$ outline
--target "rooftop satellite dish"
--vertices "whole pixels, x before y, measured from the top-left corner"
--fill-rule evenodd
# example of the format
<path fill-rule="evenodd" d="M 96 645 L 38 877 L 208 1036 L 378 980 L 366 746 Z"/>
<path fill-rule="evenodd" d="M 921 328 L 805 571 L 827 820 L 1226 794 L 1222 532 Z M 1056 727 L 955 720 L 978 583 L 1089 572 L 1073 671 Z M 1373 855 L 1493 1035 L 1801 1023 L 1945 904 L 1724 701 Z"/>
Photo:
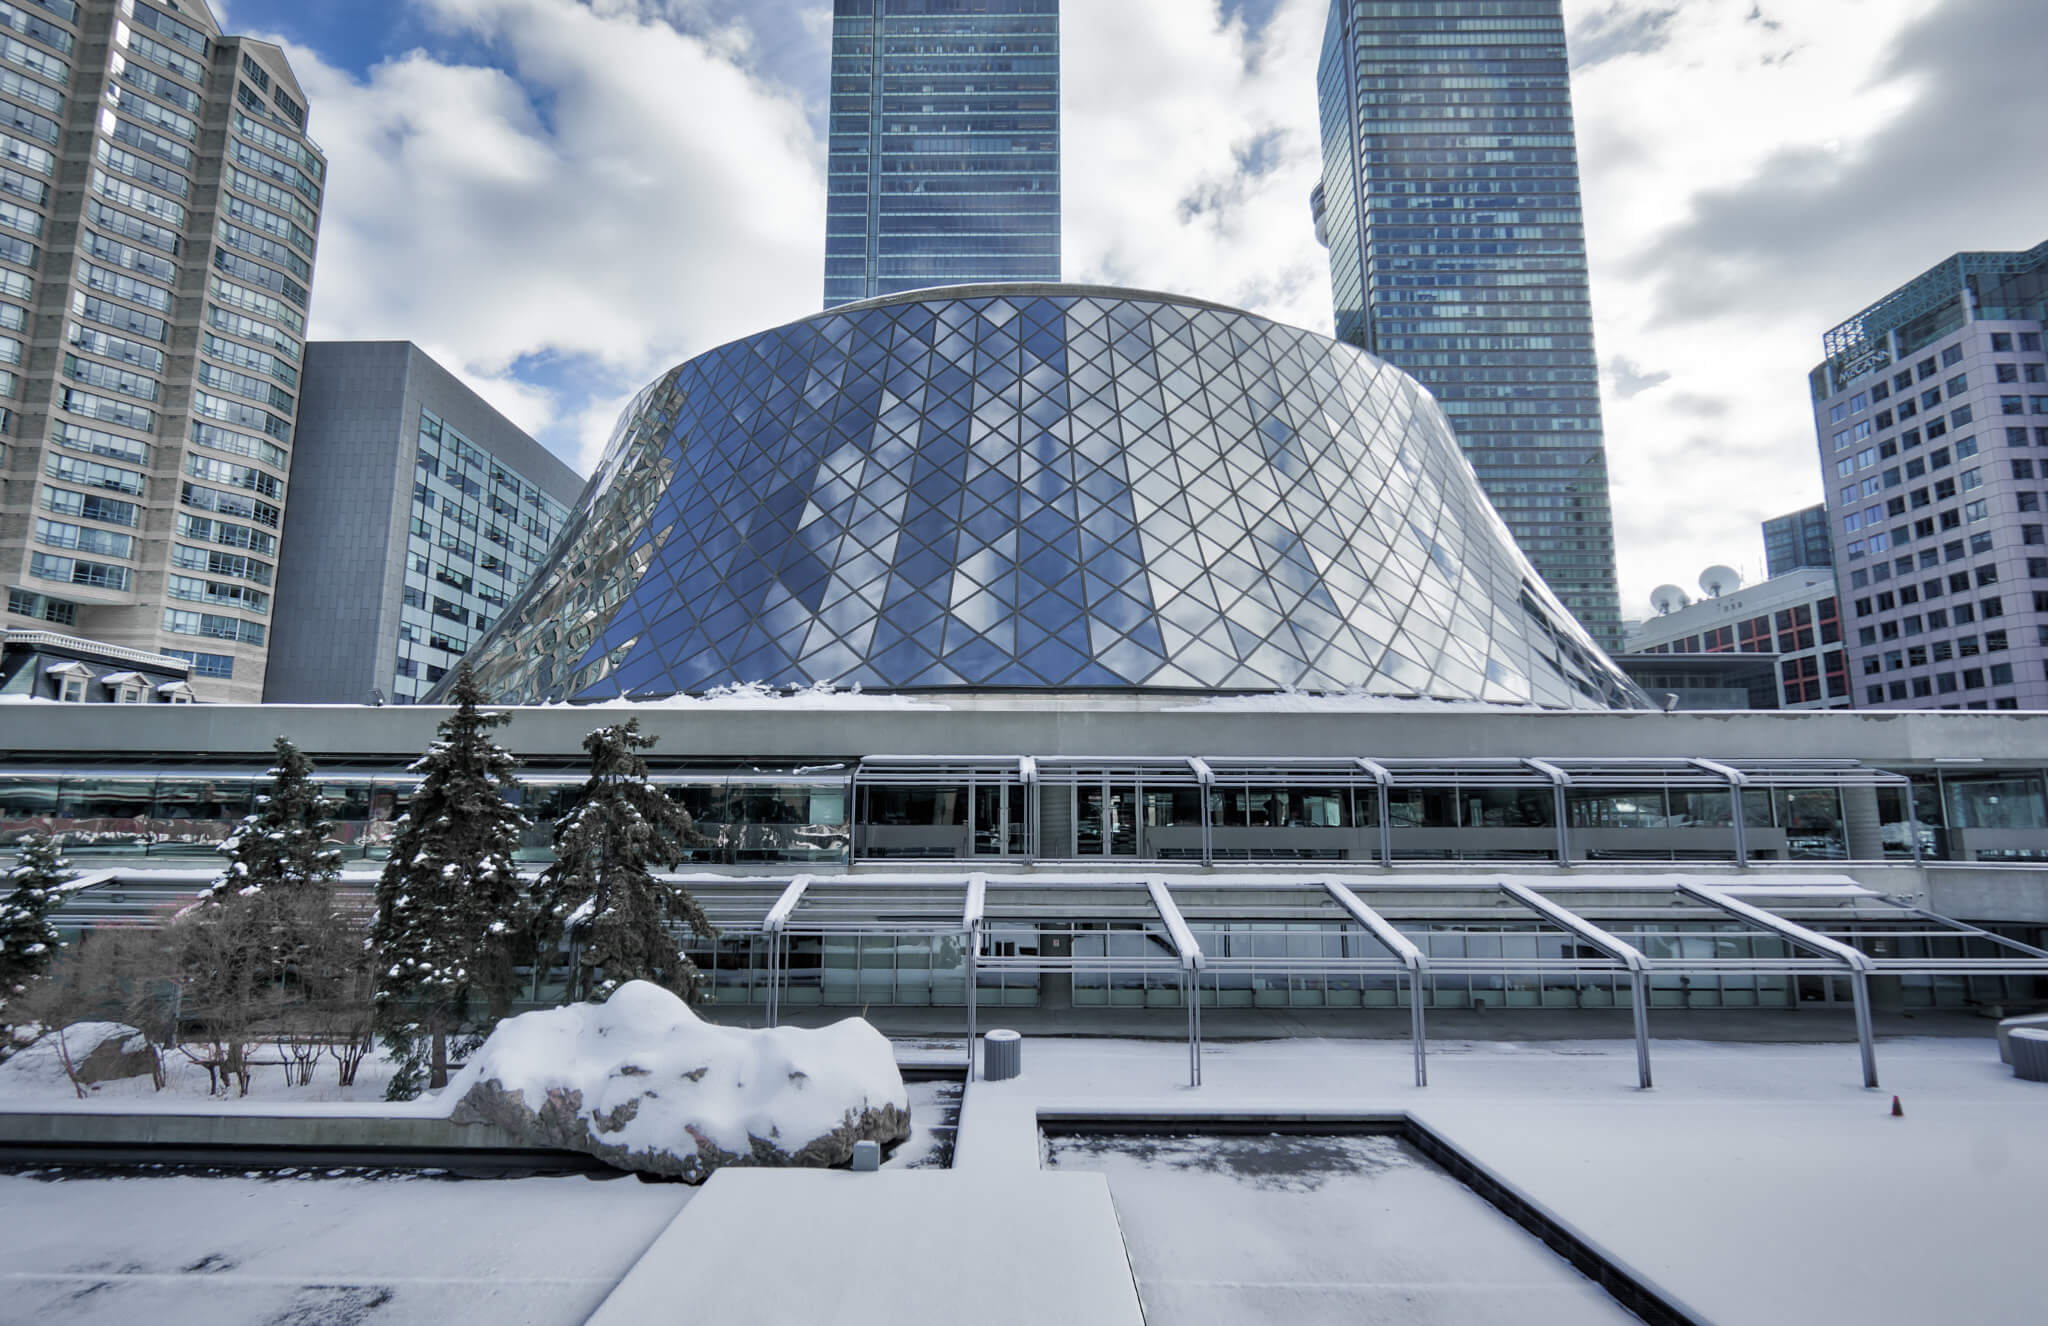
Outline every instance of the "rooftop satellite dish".
<path fill-rule="evenodd" d="M 1714 565 L 1703 571 L 1699 579 L 1700 588 L 1710 597 L 1717 598 L 1740 587 L 1741 583 L 1741 575 L 1733 569 L 1724 565 Z"/>
<path fill-rule="evenodd" d="M 1688 597 L 1681 588 L 1675 585 L 1668 584 L 1657 587 L 1650 596 L 1651 604 L 1659 615 L 1668 615 L 1687 606 L 1689 602 Z"/>

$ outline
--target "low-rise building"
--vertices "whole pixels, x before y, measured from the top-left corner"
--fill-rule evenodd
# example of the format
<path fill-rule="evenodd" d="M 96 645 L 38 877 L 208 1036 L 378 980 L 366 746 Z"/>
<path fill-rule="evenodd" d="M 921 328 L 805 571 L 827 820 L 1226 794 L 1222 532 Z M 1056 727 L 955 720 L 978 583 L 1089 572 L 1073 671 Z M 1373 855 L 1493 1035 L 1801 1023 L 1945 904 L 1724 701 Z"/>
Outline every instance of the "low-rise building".
<path fill-rule="evenodd" d="M 192 703 L 196 697 L 190 683 L 191 663 L 185 659 L 121 647 L 50 631 L 30 629 L 9 629 L 0 634 L 0 700 L 45 700 L 69 703 Z"/>
<path fill-rule="evenodd" d="M 1659 613 L 1641 622 L 1628 640 L 1629 670 L 1646 689 L 1659 689 L 1655 680 L 1645 680 L 1642 668 L 1659 671 L 1661 655 L 1742 655 L 1772 668 L 1776 703 L 1764 707 L 1799 709 L 1849 707 L 1853 702 L 1834 574 L 1826 568 L 1805 568 L 1749 586 L 1742 586 Z"/>

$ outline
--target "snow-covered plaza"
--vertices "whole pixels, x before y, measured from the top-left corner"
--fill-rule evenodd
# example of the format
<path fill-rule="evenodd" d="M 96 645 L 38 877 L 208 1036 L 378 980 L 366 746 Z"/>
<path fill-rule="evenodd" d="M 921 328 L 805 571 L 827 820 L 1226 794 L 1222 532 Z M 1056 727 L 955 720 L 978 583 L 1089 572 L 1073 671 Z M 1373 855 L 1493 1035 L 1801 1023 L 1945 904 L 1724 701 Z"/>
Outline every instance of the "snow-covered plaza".
<path fill-rule="evenodd" d="M 1983 1038 L 1885 1038 L 1883 1092 L 1859 1088 L 1855 1045 L 1657 1042 L 1658 1087 L 1638 1091 L 1628 1041 L 1435 1042 L 1428 1087 L 1415 1088 L 1401 1042 L 1300 1040 L 1211 1044 L 1200 1088 L 1186 1086 L 1186 1046 L 1168 1041 L 1027 1039 L 1021 1077 L 968 1087 L 952 1169 L 879 1173 L 723 1170 L 702 1188 L 578 1177 L 500 1179 L 55 1171 L 0 1176 L 0 1266 L 8 1320 L 166 1323 L 720 1321 L 1138 1321 L 1157 1323 L 1631 1319 L 1615 1301 L 1481 1199 L 1386 1138 L 1345 1136 L 1347 1120 L 1407 1115 L 1697 1321 L 2033 1321 L 2032 1257 L 2048 1204 L 2048 1156 L 2040 1144 L 2048 1088 L 2013 1079 L 1985 1026 Z M 1203 1119 L 1271 1120 L 1276 1134 L 1202 1143 Z M 1128 1134 L 1048 1141 L 1045 1121 L 1080 1117 Z M 48 1110 L 64 1102 L 16 1093 L 3 1108 Z M 257 1098 L 216 1108 L 277 1111 Z"/>

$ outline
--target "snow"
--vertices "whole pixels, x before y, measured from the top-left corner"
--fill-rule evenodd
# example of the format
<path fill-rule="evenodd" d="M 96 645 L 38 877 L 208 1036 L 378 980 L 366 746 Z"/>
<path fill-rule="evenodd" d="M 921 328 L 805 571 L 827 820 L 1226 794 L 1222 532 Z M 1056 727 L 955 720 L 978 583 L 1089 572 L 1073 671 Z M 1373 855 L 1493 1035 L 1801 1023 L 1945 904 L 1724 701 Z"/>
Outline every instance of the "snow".
<path fill-rule="evenodd" d="M 59 1099 L 77 1099 L 76 1094 L 62 1061 L 67 1050 L 75 1068 L 100 1044 L 109 1039 L 119 1039 L 121 1054 L 139 1050 L 147 1044 L 144 1033 L 131 1026 L 106 1020 L 71 1023 L 64 1029 L 62 1046 L 56 1033 L 45 1034 L 0 1063 L 0 1097 L 46 1094 Z M 138 1079 L 146 1089 L 151 1082 L 147 1075 Z M 87 1091 L 95 1090 L 95 1084 L 87 1084 Z"/>
<path fill-rule="evenodd" d="M 372 1050 L 360 1065 L 353 1086 L 338 1086 L 335 1061 L 330 1057 L 319 1059 L 311 1085 L 287 1085 L 282 1064 L 269 1062 L 281 1057 L 272 1043 L 255 1041 L 249 1096 L 209 1096 L 209 1076 L 203 1068 L 175 1048 L 161 1053 L 167 1086 L 158 1092 L 147 1075 L 85 1085 L 90 1097 L 81 1102 L 64 1073 L 53 1036 L 48 1036 L 0 1064 L 0 1111 L 88 1108 L 103 1100 L 113 1113 L 150 1112 L 239 1111 L 274 1113 L 279 1104 L 320 1104 L 331 1113 L 335 1102 L 380 1106 L 393 1066 L 380 1047 Z M 66 1029 L 74 1065 L 80 1062 L 113 1023 L 78 1023 Z"/>
<path fill-rule="evenodd" d="M 335 1178 L 304 1171 L 289 1177 L 153 1174 L 135 1177 L 65 1177 L 0 1175 L 0 1278 L 6 1285 L 4 1320 L 61 1322 L 69 1326 L 238 1326 L 242 1323 L 373 1323 L 377 1326 L 443 1326 L 455 1322 L 580 1324 L 696 1190 L 681 1185 L 571 1177 L 459 1181 L 407 1176 Z"/>
<path fill-rule="evenodd" d="M 1540 1326 L 1638 1322 L 1611 1297 L 1470 1190 L 1392 1136 L 1089 1136 L 1056 1138 L 1048 1148 L 1048 1167 L 1106 1174 L 1148 1319 L 1190 1326 L 1230 1326 L 1249 1321 L 1284 1321 L 1293 1326 L 1333 1326 L 1360 1321 L 1511 1322 Z"/>
<path fill-rule="evenodd" d="M 1164 706 L 1173 712 L 1326 713 L 1545 712 L 1541 707 L 1530 704 L 1430 698 L 1425 696 L 1379 694 L 1357 689 L 1333 692 L 1316 692 L 1286 689 L 1275 692 L 1216 696 L 1184 704 Z"/>
<path fill-rule="evenodd" d="M 1088 1326 L 1143 1326 L 1107 1187 L 1099 1175 L 1037 1173 L 992 1181 L 937 1171 L 850 1173 L 836 1170 L 719 1170 L 589 1320 L 591 1326 L 642 1326 L 646 1323 L 832 1323 L 836 1326 L 907 1326 L 911 1323 L 973 1322 L 976 1326 L 1045 1326 L 1049 1323 L 1084 1323 Z"/>
<path fill-rule="evenodd" d="M 746 1155 L 756 1138 L 771 1140 L 788 1153 L 844 1124 L 849 1113 L 889 1104 L 906 1111 L 910 1103 L 889 1043 L 869 1022 L 853 1017 L 822 1028 L 745 1029 L 704 1022 L 676 995 L 647 981 L 624 983 L 604 1004 L 579 1004 L 521 1015 L 501 1023 L 443 1094 L 452 1103 L 480 1081 L 494 1080 L 538 1112 L 554 1089 L 581 1093 L 580 1114 L 595 1139 L 635 1151 L 696 1150 L 693 1133 L 729 1152 Z M 624 1124 L 600 1128 L 594 1116 L 609 1116 L 631 1102 L 639 1102 Z"/>
<path fill-rule="evenodd" d="M 754 682 L 717 687 L 698 695 L 681 694 L 645 699 L 612 699 L 575 704 L 577 709 L 672 709 L 695 710 L 724 709 L 835 710 L 946 710 L 949 706 L 927 698 L 864 692 L 859 685 L 843 691 L 824 681 L 805 688 L 778 689 L 764 683 Z"/>
<path fill-rule="evenodd" d="M 1655 1090 L 1637 1091 L 1629 1042 L 1432 1043 L 1429 1087 L 1413 1087 L 1408 1047 L 1400 1042 L 1299 1040 L 1210 1046 L 1201 1089 L 1186 1088 L 1186 1046 L 1159 1042 L 1030 1039 L 1020 1079 L 973 1084 L 962 1117 L 955 1172 L 995 1177 L 1039 1170 L 1038 1112 L 1158 1114 L 1277 1113 L 1312 1117 L 1405 1112 L 1702 1319 L 1725 1322 L 1852 1321 L 1868 1326 L 1952 1320 L 2037 1321 L 2036 1242 L 2048 1202 L 2048 1149 L 2040 1143 L 2048 1086 L 2017 1081 L 1998 1061 L 1989 1023 L 1982 1038 L 1903 1038 L 1879 1043 L 1883 1091 L 1862 1090 L 1855 1046 L 1654 1042 Z M 1902 1097 L 1905 1118 L 1889 1117 L 1892 1093 Z"/>

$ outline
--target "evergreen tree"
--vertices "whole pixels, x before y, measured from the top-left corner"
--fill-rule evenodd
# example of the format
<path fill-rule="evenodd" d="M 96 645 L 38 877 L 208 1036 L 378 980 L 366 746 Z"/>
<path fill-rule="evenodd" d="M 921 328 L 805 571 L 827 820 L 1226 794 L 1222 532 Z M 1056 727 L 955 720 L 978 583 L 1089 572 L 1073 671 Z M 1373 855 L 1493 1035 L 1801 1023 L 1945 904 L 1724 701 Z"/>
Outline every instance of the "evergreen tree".
<path fill-rule="evenodd" d="M 5 878 L 10 891 L 0 903 L 0 1030 L 13 1027 L 8 1007 L 48 966 L 62 942 L 49 916 L 63 901 L 59 888 L 73 876 L 54 836 L 33 833 L 19 841 L 17 862 Z M 8 1037 L 0 1036 L 0 1053 L 6 1049 Z"/>
<path fill-rule="evenodd" d="M 256 797 L 256 808 L 218 848 L 230 863 L 200 897 L 216 904 L 234 895 L 249 896 L 268 888 L 292 892 L 330 885 L 337 873 L 341 850 L 329 844 L 335 826 L 327 817 L 331 803 L 319 796 L 311 781 L 314 764 L 285 736 L 276 739 L 271 791 Z"/>
<path fill-rule="evenodd" d="M 565 934 L 572 951 L 565 1001 L 604 997 L 627 980 L 648 979 L 695 1003 L 704 996 L 702 975 L 670 929 L 677 924 L 699 938 L 715 938 L 716 931 L 687 889 L 655 879 L 654 869 L 673 869 L 684 857 L 694 834 L 687 814 L 650 781 L 639 751 L 652 747 L 656 739 L 640 734 L 636 719 L 589 733 L 583 744 L 591 759 L 591 772 L 574 809 L 557 823 L 554 833 L 555 863 L 541 875 L 537 931 L 544 963 Z"/>
<path fill-rule="evenodd" d="M 528 820 L 505 799 L 516 787 L 516 758 L 490 738 L 491 730 L 509 721 L 510 714 L 479 712 L 484 696 L 465 662 L 452 689 L 457 711 L 440 723 L 438 741 L 410 770 L 425 776 L 397 828 L 392 850 L 379 882 L 372 940 L 377 956 L 377 1024 L 383 1042 L 399 1066 L 388 1091 L 393 1100 L 417 1096 L 425 1072 L 435 1088 L 447 1085 L 448 1037 L 459 1032 L 477 1040 L 508 1012 L 519 985 L 517 967 L 532 921 L 513 858 Z"/>

